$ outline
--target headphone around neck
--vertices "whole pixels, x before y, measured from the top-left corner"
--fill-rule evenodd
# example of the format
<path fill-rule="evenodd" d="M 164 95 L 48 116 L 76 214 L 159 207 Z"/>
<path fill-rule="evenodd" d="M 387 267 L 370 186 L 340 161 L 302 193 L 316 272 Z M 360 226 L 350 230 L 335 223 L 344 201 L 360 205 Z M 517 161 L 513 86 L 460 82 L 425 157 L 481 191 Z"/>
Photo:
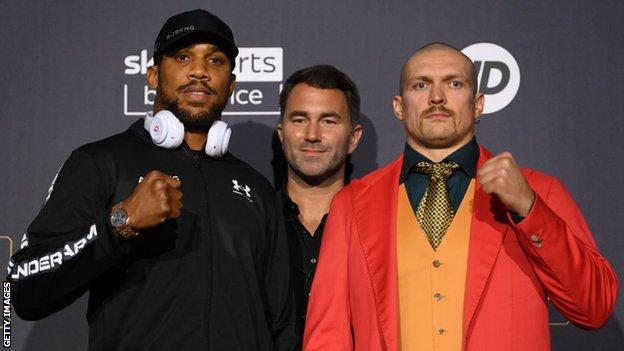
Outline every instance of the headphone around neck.
<path fill-rule="evenodd" d="M 181 145 L 184 139 L 184 126 L 173 113 L 167 110 L 161 110 L 156 115 L 152 115 L 152 112 L 148 112 L 144 120 L 144 127 L 150 134 L 152 141 L 158 146 L 168 149 L 174 149 Z M 223 156 L 227 151 L 228 146 L 231 134 L 231 130 L 226 123 L 220 120 L 215 120 L 209 130 L 205 149 L 205 153 L 209 156 L 215 158 Z"/>

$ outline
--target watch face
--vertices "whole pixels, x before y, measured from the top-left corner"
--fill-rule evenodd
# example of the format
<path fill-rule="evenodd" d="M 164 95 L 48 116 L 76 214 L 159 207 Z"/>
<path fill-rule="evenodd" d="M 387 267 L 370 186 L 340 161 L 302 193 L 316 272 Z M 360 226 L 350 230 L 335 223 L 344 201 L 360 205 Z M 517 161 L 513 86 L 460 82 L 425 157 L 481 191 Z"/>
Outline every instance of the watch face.
<path fill-rule="evenodd" d="M 115 227 L 120 227 L 124 225 L 125 225 L 127 218 L 127 214 L 125 210 L 121 209 L 114 211 L 111 215 L 111 224 Z"/>

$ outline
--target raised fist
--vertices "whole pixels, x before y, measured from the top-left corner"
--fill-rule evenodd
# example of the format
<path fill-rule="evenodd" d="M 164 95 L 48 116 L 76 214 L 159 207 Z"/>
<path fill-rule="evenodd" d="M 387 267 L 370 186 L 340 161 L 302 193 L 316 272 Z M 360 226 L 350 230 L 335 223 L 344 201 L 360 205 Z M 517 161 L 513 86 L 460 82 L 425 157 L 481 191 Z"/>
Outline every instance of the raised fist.
<path fill-rule="evenodd" d="M 508 152 L 504 152 L 488 160 L 478 171 L 479 178 L 484 192 L 491 195 L 496 195 L 509 211 L 514 212 L 521 216 L 525 217 L 531 208 L 535 198 L 535 194 L 529 185 L 512 155 Z"/>
<path fill-rule="evenodd" d="M 183 193 L 180 189 L 181 182 L 162 172 L 155 170 L 148 173 L 145 177 L 143 181 L 138 184 L 132 193 L 127 199 L 123 201 L 121 207 L 125 209 L 128 214 L 128 225 L 135 230 L 147 229 L 155 226 L 163 222 L 168 219 L 178 218 L 181 213 L 182 203 L 181 201 Z"/>

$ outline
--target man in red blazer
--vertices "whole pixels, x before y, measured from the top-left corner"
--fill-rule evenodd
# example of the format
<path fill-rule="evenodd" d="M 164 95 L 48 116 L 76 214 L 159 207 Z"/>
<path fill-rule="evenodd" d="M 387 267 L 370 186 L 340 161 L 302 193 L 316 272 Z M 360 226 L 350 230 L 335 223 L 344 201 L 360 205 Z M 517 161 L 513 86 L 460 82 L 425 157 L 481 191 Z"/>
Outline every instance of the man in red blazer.
<path fill-rule="evenodd" d="M 614 309 L 618 286 L 616 274 L 597 248 L 586 222 L 567 190 L 556 178 L 519 166 L 509 152 L 494 156 L 475 141 L 474 128 L 484 107 L 484 95 L 477 92 L 476 73 L 471 60 L 450 45 L 432 42 L 419 50 L 404 65 L 401 74 L 400 95 L 393 97 L 394 114 L 404 123 L 407 139 L 405 153 L 388 165 L 347 186 L 334 198 L 326 225 L 319 261 L 310 299 L 305 333 L 304 350 L 407 350 L 411 349 L 460 350 L 550 350 L 547 301 L 551 301 L 571 322 L 583 328 L 598 328 L 604 324 Z M 437 163 L 453 161 L 459 165 L 447 181 L 450 202 L 455 212 L 464 198 L 469 199 L 468 225 L 465 229 L 466 260 L 452 259 L 454 264 L 465 267 L 465 274 L 449 284 L 461 287 L 461 310 L 432 316 L 446 321 L 458 317 L 458 330 L 434 328 L 422 337 L 411 338 L 412 330 L 401 328 L 401 313 L 408 309 L 418 319 L 418 313 L 445 301 L 444 293 L 432 295 L 431 303 L 409 305 L 409 298 L 400 301 L 400 270 L 406 268 L 397 258 L 397 204 L 401 202 L 400 189 L 404 189 L 415 214 L 427 186 L 428 176 L 414 172 L 414 165 L 421 160 Z M 446 264 L 435 259 L 430 266 L 433 275 Z M 458 340 L 454 347 L 445 346 L 444 338 L 452 336 Z M 428 286 L 429 282 L 422 280 L 410 284 Z M 451 238 L 443 237 L 440 249 Z M 461 235 L 452 239 L 461 241 Z"/>

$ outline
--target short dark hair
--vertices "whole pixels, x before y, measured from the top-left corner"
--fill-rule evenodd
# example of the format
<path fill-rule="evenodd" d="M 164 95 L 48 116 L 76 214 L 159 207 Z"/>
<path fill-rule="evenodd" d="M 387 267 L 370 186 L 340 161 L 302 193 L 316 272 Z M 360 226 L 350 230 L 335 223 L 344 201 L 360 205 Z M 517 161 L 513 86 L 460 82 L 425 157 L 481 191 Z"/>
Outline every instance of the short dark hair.
<path fill-rule="evenodd" d="M 336 89 L 340 91 L 344 94 L 347 104 L 350 116 L 351 126 L 353 127 L 359 124 L 360 106 L 360 98 L 358 90 L 353 81 L 344 73 L 332 66 L 327 64 L 321 64 L 302 69 L 295 72 L 287 79 L 280 94 L 279 101 L 281 115 L 283 119 L 287 101 L 290 94 L 295 86 L 303 83 L 315 88 L 324 89 Z"/>
<path fill-rule="evenodd" d="M 472 90 L 474 95 L 478 94 L 478 90 L 477 73 L 476 68 L 472 60 L 460 50 L 452 45 L 442 42 L 430 42 L 417 50 L 413 53 L 403 65 L 401 70 L 399 86 L 399 94 L 403 94 L 405 81 L 407 77 L 405 77 L 407 67 L 407 63 L 409 62 L 412 57 L 419 53 L 424 52 L 435 49 L 446 49 L 457 52 L 463 56 L 466 61 L 471 67 L 469 71 L 470 75 L 469 80 L 472 86 Z"/>

